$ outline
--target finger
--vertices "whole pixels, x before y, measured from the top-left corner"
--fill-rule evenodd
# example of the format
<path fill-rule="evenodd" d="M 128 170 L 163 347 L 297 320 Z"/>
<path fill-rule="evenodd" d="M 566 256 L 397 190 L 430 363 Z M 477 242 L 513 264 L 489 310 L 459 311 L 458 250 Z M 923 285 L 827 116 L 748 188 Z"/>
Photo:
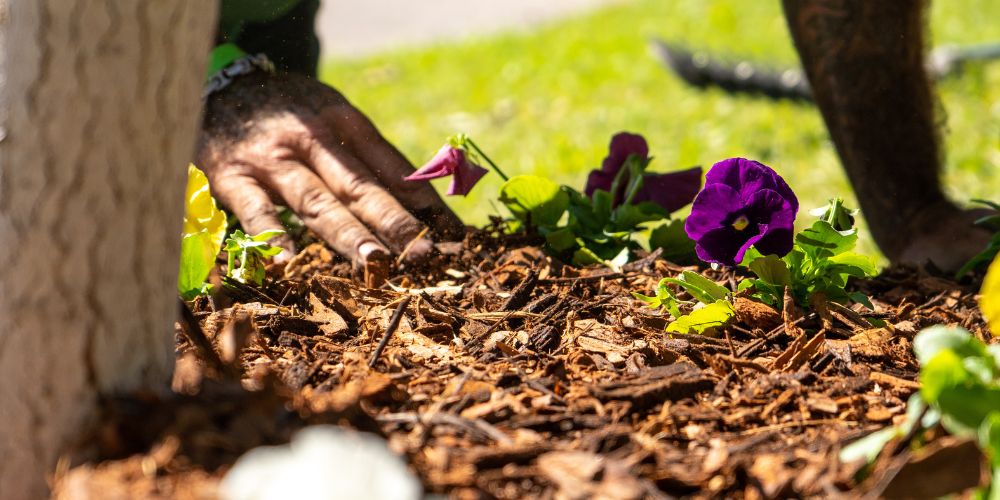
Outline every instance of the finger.
<path fill-rule="evenodd" d="M 338 198 L 317 174 L 300 163 L 293 161 L 283 161 L 269 167 L 271 186 L 299 216 L 306 225 L 318 233 L 334 250 L 361 266 L 377 254 L 389 255 L 389 251 L 352 213 Z"/>
<path fill-rule="evenodd" d="M 283 225 L 270 196 L 256 180 L 246 175 L 240 174 L 229 175 L 216 177 L 211 184 L 213 194 L 219 202 L 232 210 L 239 220 L 247 234 L 256 235 L 266 231 L 275 230 L 285 231 Z M 294 243 L 288 234 L 284 233 L 267 240 L 270 246 L 283 248 L 282 252 L 272 258 L 274 262 L 280 264 L 286 263 L 295 255 L 296 251 Z"/>
<path fill-rule="evenodd" d="M 424 226 L 378 182 L 366 166 L 333 141 L 321 139 L 312 143 L 307 153 L 310 163 L 330 188 L 334 195 L 354 214 L 377 234 L 398 255 L 409 245 L 409 249 L 405 256 L 409 260 L 418 259 L 426 255 L 433 247 L 433 241 L 427 238 L 421 238 L 410 245 L 418 236 Z"/>
<path fill-rule="evenodd" d="M 402 179 L 415 171 L 414 167 L 393 145 L 383 138 L 371 121 L 362 113 L 348 104 L 333 106 L 322 109 L 321 116 L 329 125 L 346 150 L 369 167 L 379 181 L 405 208 L 430 227 L 438 236 L 450 239 L 461 238 L 464 232 L 461 220 L 451 211 L 431 184 L 424 182 L 409 182 Z"/>

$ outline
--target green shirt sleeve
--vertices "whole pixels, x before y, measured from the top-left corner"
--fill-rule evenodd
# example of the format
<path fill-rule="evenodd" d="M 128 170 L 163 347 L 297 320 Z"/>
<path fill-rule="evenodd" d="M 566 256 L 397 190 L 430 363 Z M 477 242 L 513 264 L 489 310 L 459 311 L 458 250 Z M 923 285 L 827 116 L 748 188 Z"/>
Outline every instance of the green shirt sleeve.
<path fill-rule="evenodd" d="M 249 54 L 265 53 L 278 71 L 315 77 L 319 58 L 319 42 L 315 32 L 315 19 L 319 6 L 319 0 L 220 0 L 220 21 L 215 44 L 233 43 Z"/>

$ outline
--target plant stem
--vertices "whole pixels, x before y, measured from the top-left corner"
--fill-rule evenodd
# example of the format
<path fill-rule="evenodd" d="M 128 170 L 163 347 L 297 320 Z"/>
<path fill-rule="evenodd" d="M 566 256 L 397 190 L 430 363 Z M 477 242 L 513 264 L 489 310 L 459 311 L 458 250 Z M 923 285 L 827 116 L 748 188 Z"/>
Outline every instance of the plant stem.
<path fill-rule="evenodd" d="M 829 214 L 826 220 L 831 226 L 835 226 L 836 218 L 838 212 L 843 202 L 843 198 L 836 198 L 831 204 Z"/>
<path fill-rule="evenodd" d="M 471 138 L 466 138 L 467 143 L 474 148 L 479 155 L 483 157 L 486 161 L 493 169 L 504 181 L 508 181 L 509 177 L 503 173 L 491 159 L 473 142 Z"/>

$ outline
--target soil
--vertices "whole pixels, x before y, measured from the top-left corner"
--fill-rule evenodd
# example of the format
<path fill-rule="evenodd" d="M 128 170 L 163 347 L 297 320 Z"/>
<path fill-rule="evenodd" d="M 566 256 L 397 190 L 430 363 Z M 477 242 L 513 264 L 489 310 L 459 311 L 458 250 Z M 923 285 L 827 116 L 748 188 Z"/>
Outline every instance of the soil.
<path fill-rule="evenodd" d="M 691 268 L 734 290 L 740 271 L 687 267 L 660 259 L 658 252 L 619 268 L 571 268 L 545 255 L 531 238 L 504 236 L 494 229 L 470 233 L 462 243 L 438 243 L 436 256 L 417 267 L 387 262 L 389 280 L 377 289 L 363 286 L 387 271 L 372 268 L 361 278 L 320 244 L 310 245 L 261 289 L 233 282 L 212 300 L 202 298 L 184 305 L 184 319 L 177 327 L 177 365 L 171 397 L 141 394 L 106 401 L 103 424 L 80 456 L 91 461 L 72 468 L 64 462 L 54 476 L 56 498 L 89 488 L 107 498 L 214 498 L 218 482 L 239 455 L 254 446 L 285 443 L 304 424 L 330 423 L 380 435 L 407 461 L 428 492 L 461 499 L 537 499 L 790 498 L 854 496 L 919 499 L 959 491 L 980 483 L 982 458 L 974 445 L 932 430 L 927 447 L 912 452 L 908 436 L 888 444 L 871 470 L 837 459 L 842 446 L 903 419 L 907 399 L 919 389 L 919 369 L 910 345 L 916 332 L 935 324 L 959 324 L 987 343 L 992 341 L 974 297 L 980 282 L 955 283 L 932 268 L 892 267 L 874 279 L 853 281 L 850 286 L 871 296 L 874 309 L 833 304 L 816 295 L 809 305 L 787 300 L 783 313 L 745 297 L 736 298 L 737 321 L 714 336 L 665 334 L 668 314 L 645 308 L 629 292 L 652 295 L 660 279 Z M 388 330 L 391 335 L 383 351 L 377 348 Z"/>

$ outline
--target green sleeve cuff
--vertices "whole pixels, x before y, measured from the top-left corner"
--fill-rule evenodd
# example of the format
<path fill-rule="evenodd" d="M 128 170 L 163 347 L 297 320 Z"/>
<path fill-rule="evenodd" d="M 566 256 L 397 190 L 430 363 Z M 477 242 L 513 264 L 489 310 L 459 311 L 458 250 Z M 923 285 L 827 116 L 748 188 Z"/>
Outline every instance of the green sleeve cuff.
<path fill-rule="evenodd" d="M 211 52 L 205 78 L 206 82 L 210 76 L 221 69 L 226 67 L 237 59 L 248 54 L 233 43 L 226 43 L 218 46 Z"/>

